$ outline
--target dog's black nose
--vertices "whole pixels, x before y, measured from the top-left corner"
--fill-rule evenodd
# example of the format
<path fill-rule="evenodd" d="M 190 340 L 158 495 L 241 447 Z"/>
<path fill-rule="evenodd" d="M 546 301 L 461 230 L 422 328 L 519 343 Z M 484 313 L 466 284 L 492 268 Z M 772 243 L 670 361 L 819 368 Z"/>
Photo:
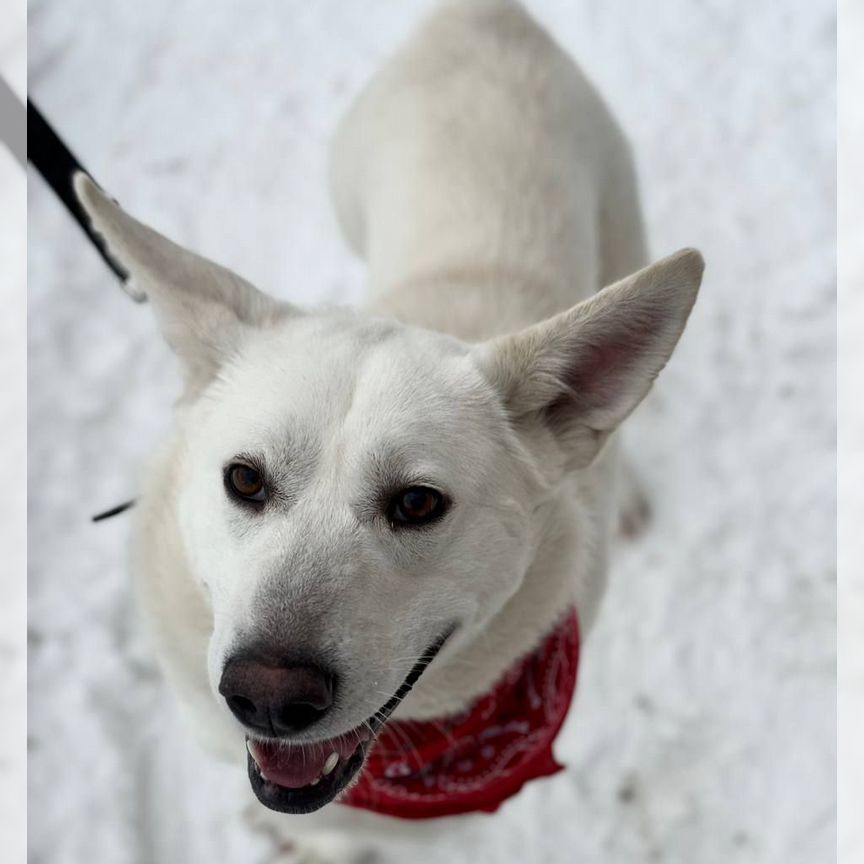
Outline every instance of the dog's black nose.
<path fill-rule="evenodd" d="M 224 668 L 218 690 L 236 717 L 249 728 L 271 736 L 285 736 L 302 731 L 323 717 L 333 704 L 334 677 L 320 669 L 309 666 L 275 666 L 254 659 L 230 659 Z"/>

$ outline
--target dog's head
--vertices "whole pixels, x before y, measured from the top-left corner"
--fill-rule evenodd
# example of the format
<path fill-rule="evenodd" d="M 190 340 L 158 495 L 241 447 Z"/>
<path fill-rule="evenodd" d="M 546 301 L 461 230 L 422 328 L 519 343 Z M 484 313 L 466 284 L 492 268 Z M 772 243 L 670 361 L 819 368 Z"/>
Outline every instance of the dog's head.
<path fill-rule="evenodd" d="M 298 813 L 319 808 L 339 794 L 355 775 L 376 732 L 438 654 L 475 637 L 519 588 L 536 546 L 538 521 L 564 475 L 588 467 L 609 435 L 643 398 L 679 338 L 702 276 L 699 253 L 685 250 L 606 289 L 586 302 L 523 332 L 477 344 L 344 310 L 304 311 L 271 299 L 232 273 L 182 249 L 129 217 L 81 174 L 75 188 L 97 231 L 152 303 L 164 334 L 182 362 L 186 387 L 179 414 L 183 443 L 172 494 L 186 559 L 213 612 L 207 669 L 216 711 L 230 712 L 249 740 L 249 779 L 262 803 L 275 809 Z"/>

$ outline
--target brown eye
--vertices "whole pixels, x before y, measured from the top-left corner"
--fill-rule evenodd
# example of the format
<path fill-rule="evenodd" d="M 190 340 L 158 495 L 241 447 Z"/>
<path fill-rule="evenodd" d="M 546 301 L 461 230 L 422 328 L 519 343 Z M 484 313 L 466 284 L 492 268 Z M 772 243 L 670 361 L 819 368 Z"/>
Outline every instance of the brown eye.
<path fill-rule="evenodd" d="M 413 526 L 427 524 L 442 516 L 445 508 L 443 496 L 436 490 L 426 487 L 417 486 L 408 488 L 399 492 L 391 500 L 388 510 L 388 517 L 393 524 Z"/>
<path fill-rule="evenodd" d="M 266 491 L 263 477 L 257 469 L 245 464 L 236 463 L 229 466 L 225 475 L 226 484 L 230 492 L 243 499 L 251 502 L 260 503 L 266 500 Z"/>

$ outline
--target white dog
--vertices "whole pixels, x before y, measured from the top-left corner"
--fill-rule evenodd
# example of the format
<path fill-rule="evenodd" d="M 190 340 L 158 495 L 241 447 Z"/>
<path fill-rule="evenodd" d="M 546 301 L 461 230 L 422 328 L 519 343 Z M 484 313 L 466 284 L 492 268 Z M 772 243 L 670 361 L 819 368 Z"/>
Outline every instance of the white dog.
<path fill-rule="evenodd" d="M 143 604 L 167 675 L 204 743 L 232 760 L 246 759 L 252 790 L 291 836 L 299 831 L 396 825 L 398 821 L 492 810 L 526 781 L 556 771 L 550 748 L 572 693 L 579 637 L 588 632 L 604 587 L 609 539 L 618 514 L 613 433 L 644 397 L 675 347 L 697 294 L 703 267 L 699 253 L 686 249 L 647 268 L 640 209 L 628 146 L 600 98 L 564 53 L 517 4 L 502 0 L 449 3 L 436 11 L 368 86 L 336 134 L 332 168 L 333 196 L 347 239 L 369 265 L 371 299 L 366 310 L 302 310 L 270 298 L 234 274 L 171 243 L 126 214 L 82 174 L 75 179 L 77 194 L 110 250 L 149 298 L 186 375 L 174 433 L 151 465 L 136 509 L 134 559 Z"/>

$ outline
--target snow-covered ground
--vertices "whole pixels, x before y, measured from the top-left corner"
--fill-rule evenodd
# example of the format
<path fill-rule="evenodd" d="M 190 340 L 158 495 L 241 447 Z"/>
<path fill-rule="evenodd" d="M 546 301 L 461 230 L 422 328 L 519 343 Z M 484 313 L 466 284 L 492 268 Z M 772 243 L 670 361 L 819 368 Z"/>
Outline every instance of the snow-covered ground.
<path fill-rule="evenodd" d="M 861 382 L 864 371 L 864 341 L 861 337 L 864 320 L 864 206 L 864 105 L 860 97 L 864 87 L 864 61 L 860 49 L 864 35 L 864 5 L 858 0 L 840 0 L 838 36 L 840 94 L 839 141 L 838 153 L 841 182 L 838 189 L 838 272 L 841 288 L 838 327 L 838 422 L 839 504 L 838 535 L 840 590 L 838 605 L 839 692 L 838 701 L 838 786 L 840 793 L 838 820 L 838 851 L 840 864 L 855 864 L 864 858 L 864 821 L 861 816 L 864 793 L 864 741 L 859 731 L 864 727 L 864 544 L 860 535 L 864 519 L 864 402 L 861 398 Z"/>
<path fill-rule="evenodd" d="M 835 509 L 834 10 L 829 0 L 747 2 L 528 0 L 527 5 L 587 69 L 619 116 L 637 152 L 653 250 L 659 255 L 686 244 L 701 247 L 708 264 L 704 288 L 687 331 L 656 392 L 630 424 L 626 439 L 654 493 L 655 519 L 649 534 L 616 554 L 610 593 L 585 654 L 578 699 L 558 748 L 569 771 L 532 787 L 465 837 L 443 836 L 436 846 L 401 854 L 410 861 L 715 864 L 826 864 L 835 850 Z M 267 837 L 248 835 L 232 807 L 233 771 L 207 762 L 179 725 L 135 621 L 126 562 L 127 521 L 121 517 L 94 527 L 89 515 L 134 495 L 138 468 L 166 426 L 177 387 L 173 361 L 157 334 L 148 308 L 131 304 L 38 177 L 30 176 L 29 536 L 30 575 L 30 859 L 33 864 L 155 864 L 269 861 Z M 126 3 L 38 0 L 30 5 L 30 92 L 97 178 L 135 214 L 287 300 L 353 302 L 363 294 L 363 270 L 340 240 L 326 197 L 324 150 L 340 111 L 431 3 L 387 0 L 215 4 L 201 0 Z"/>

